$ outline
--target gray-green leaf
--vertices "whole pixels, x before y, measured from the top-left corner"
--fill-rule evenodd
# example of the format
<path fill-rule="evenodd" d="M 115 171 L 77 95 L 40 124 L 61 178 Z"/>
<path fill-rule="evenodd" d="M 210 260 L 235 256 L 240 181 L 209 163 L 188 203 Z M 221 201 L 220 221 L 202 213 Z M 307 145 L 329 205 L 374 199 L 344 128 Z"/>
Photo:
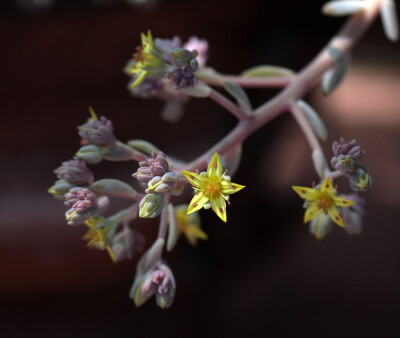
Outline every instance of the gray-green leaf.
<path fill-rule="evenodd" d="M 176 214 L 175 209 L 172 204 L 169 204 L 168 207 L 169 224 L 168 233 L 167 247 L 167 251 L 171 251 L 175 246 L 177 242 L 179 234 L 178 223 Z"/>
<path fill-rule="evenodd" d="M 321 140 L 325 141 L 328 137 L 328 132 L 326 127 L 324 123 L 316 111 L 308 104 L 304 101 L 303 100 L 299 100 L 298 102 L 297 100 L 297 106 L 307 119 L 314 130 Z"/>
<path fill-rule="evenodd" d="M 138 263 L 137 270 L 137 274 L 141 275 L 145 273 L 155 265 L 159 259 L 164 246 L 165 240 L 161 238 L 158 238 L 154 243 L 150 249 L 144 254 Z"/>
<path fill-rule="evenodd" d="M 179 93 L 180 92 L 189 96 L 201 98 L 204 98 L 209 96 L 211 92 L 211 88 L 208 86 L 201 83 L 198 83 L 198 84 L 191 88 L 185 88 L 179 89 Z"/>
<path fill-rule="evenodd" d="M 366 2 L 357 0 L 353 1 L 341 0 L 337 0 L 339 1 L 331 1 L 325 4 L 322 8 L 322 13 L 329 16 L 346 16 L 355 14 L 362 11 L 366 8 L 367 4 Z"/>
<path fill-rule="evenodd" d="M 93 187 L 95 191 L 100 193 L 115 194 L 121 194 L 135 196 L 137 193 L 131 186 L 126 183 L 116 179 L 102 179 L 93 183 L 92 187 Z"/>
<path fill-rule="evenodd" d="M 251 104 L 247 95 L 245 91 L 238 85 L 232 82 L 226 81 L 223 84 L 223 86 L 227 92 L 231 94 L 236 100 L 240 107 L 247 115 L 251 115 L 252 109 Z"/>
<path fill-rule="evenodd" d="M 382 0 L 380 4 L 380 10 L 381 18 L 385 34 L 387 38 L 391 41 L 398 41 L 399 35 L 398 20 L 396 10 L 396 3 L 392 0 Z"/>
<path fill-rule="evenodd" d="M 240 76 L 249 78 L 260 77 L 275 77 L 292 76 L 296 73 L 291 70 L 287 68 L 277 66 L 267 65 L 261 65 L 249 69 L 242 72 Z"/>
<path fill-rule="evenodd" d="M 321 83 L 321 87 L 325 95 L 328 95 L 334 91 L 338 87 L 345 77 L 349 68 L 350 62 L 350 55 L 345 55 L 340 58 L 335 66 L 325 72 L 322 78 Z"/>

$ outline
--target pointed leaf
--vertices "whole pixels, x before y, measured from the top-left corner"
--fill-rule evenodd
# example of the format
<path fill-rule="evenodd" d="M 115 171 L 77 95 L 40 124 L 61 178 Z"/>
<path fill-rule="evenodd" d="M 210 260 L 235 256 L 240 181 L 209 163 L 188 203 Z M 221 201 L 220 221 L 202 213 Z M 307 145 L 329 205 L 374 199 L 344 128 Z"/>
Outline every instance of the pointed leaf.
<path fill-rule="evenodd" d="M 92 187 L 93 187 L 95 191 L 99 193 L 116 194 L 121 194 L 135 196 L 137 193 L 131 186 L 126 183 L 116 179 L 102 179 L 93 183 Z"/>
<path fill-rule="evenodd" d="M 325 159 L 320 149 L 315 149 L 312 153 L 312 157 L 314 166 L 316 171 L 321 179 L 322 178 L 323 178 L 325 174 L 325 169 L 327 168 L 327 164 Z"/>
<path fill-rule="evenodd" d="M 199 83 L 198 84 L 191 88 L 185 88 L 179 89 L 179 93 L 180 92 L 189 96 L 197 97 L 200 98 L 204 98 L 209 96 L 211 92 L 211 88 L 205 84 Z"/>
<path fill-rule="evenodd" d="M 366 8 L 368 4 L 366 2 L 357 0 L 355 1 L 350 1 L 341 0 L 337 1 L 331 1 L 325 4 L 322 8 L 323 15 L 324 14 L 330 16 L 346 16 L 355 14 L 362 11 Z"/>
<path fill-rule="evenodd" d="M 223 84 L 223 86 L 227 92 L 233 96 L 236 100 L 242 110 L 248 115 L 252 112 L 252 109 L 251 104 L 247 95 L 245 91 L 238 85 L 232 82 L 226 81 Z"/>
<path fill-rule="evenodd" d="M 169 223 L 168 234 L 167 247 L 167 251 L 171 251 L 175 246 L 177 242 L 179 234 L 178 223 L 176 214 L 175 209 L 172 204 L 169 204 L 168 207 Z"/>
<path fill-rule="evenodd" d="M 340 59 L 340 60 L 335 67 L 327 70 L 324 74 L 321 81 L 321 87 L 325 95 L 328 95 L 334 91 L 340 84 L 343 80 L 348 70 L 350 63 L 350 57 L 351 56 L 347 55 Z"/>
<path fill-rule="evenodd" d="M 160 257 L 165 243 L 164 239 L 160 238 L 154 242 L 154 243 L 142 257 L 138 263 L 137 270 L 137 274 L 141 275 L 145 273 L 154 266 L 157 261 L 158 261 Z"/>
<path fill-rule="evenodd" d="M 242 78 L 243 77 L 251 78 L 258 77 L 275 77 L 292 76 L 296 73 L 291 70 L 287 68 L 277 66 L 267 65 L 261 65 L 248 69 L 241 73 Z"/>
<path fill-rule="evenodd" d="M 328 137 L 328 132 L 326 127 L 324 123 L 320 117 L 314 109 L 304 101 L 300 100 L 296 102 L 298 107 L 299 108 L 308 120 L 310 124 L 316 133 L 321 139 L 325 141 Z"/>
<path fill-rule="evenodd" d="M 151 155 L 152 153 L 152 151 L 159 152 L 159 149 L 154 145 L 147 141 L 139 139 L 135 139 L 127 142 L 128 146 L 134 149 L 142 152 L 146 154 Z"/>
<path fill-rule="evenodd" d="M 380 10 L 381 18 L 385 34 L 388 39 L 392 41 L 397 41 L 399 38 L 399 33 L 398 20 L 396 10 L 396 3 L 392 0 L 382 0 L 380 6 Z"/>

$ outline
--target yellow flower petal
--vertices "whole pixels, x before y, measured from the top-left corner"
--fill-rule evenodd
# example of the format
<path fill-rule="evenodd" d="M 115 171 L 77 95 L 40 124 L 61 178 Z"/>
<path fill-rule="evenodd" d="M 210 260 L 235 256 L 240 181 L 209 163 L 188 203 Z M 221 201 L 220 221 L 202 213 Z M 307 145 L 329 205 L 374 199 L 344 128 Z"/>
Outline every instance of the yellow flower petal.
<path fill-rule="evenodd" d="M 209 179 L 213 178 L 217 178 L 220 179 L 222 175 L 222 166 L 219 159 L 218 153 L 215 153 L 213 157 L 208 166 L 207 170 L 207 174 Z"/>
<path fill-rule="evenodd" d="M 334 206 L 333 206 L 329 208 L 328 207 L 327 211 L 332 220 L 337 224 L 342 227 L 346 227 L 345 226 L 341 217 L 336 207 Z"/>
<path fill-rule="evenodd" d="M 222 180 L 220 183 L 222 187 L 222 193 L 225 194 L 233 194 L 243 189 L 245 186 L 240 185 L 232 182 L 224 181 Z"/>
<path fill-rule="evenodd" d="M 311 201 L 315 199 L 315 196 L 316 190 L 312 188 L 303 187 L 299 186 L 292 186 L 292 189 L 302 198 L 306 200 L 310 200 Z"/>
<path fill-rule="evenodd" d="M 334 191 L 334 189 L 330 177 L 327 177 L 323 182 L 321 185 L 320 191 L 322 192 L 326 192 L 332 195 L 333 195 Z"/>
<path fill-rule="evenodd" d="M 209 202 L 209 199 L 199 192 L 193 197 L 188 208 L 188 210 L 187 214 L 189 214 L 198 210 L 202 208 L 205 204 Z"/>
<path fill-rule="evenodd" d="M 344 207 L 348 207 L 354 204 L 355 202 L 350 200 L 338 197 L 335 197 L 334 199 L 336 207 L 337 206 Z"/>
<path fill-rule="evenodd" d="M 143 71 L 141 71 L 139 76 L 135 79 L 134 83 L 130 85 L 130 87 L 131 89 L 135 87 L 141 83 L 144 79 L 148 73 L 149 72 Z"/>
<path fill-rule="evenodd" d="M 197 245 L 197 239 L 205 240 L 209 239 L 208 238 L 207 234 L 198 227 L 194 225 L 190 224 L 186 226 L 185 232 L 185 236 L 191 245 L 193 246 Z"/>
<path fill-rule="evenodd" d="M 323 210 L 319 208 L 315 205 L 310 205 L 306 210 L 304 217 L 304 223 L 306 223 L 322 214 L 323 212 Z"/>
<path fill-rule="evenodd" d="M 182 172 L 186 178 L 189 182 L 191 184 L 195 187 L 201 188 L 207 181 L 207 178 L 204 177 L 198 174 L 192 172 L 184 171 L 182 169 Z"/>
<path fill-rule="evenodd" d="M 221 196 L 220 198 L 212 199 L 211 202 L 211 206 L 212 208 L 218 216 L 219 217 L 225 222 L 227 222 L 226 207 L 225 199 Z"/>
<path fill-rule="evenodd" d="M 107 246 L 106 249 L 109 254 L 110 257 L 115 264 L 117 262 L 114 254 L 110 246 Z"/>

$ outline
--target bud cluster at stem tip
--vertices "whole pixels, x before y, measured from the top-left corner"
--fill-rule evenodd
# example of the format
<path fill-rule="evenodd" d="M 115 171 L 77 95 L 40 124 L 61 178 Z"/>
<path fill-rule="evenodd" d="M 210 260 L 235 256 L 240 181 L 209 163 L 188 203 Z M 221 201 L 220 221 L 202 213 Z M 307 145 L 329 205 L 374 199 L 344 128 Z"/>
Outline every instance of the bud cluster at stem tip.
<path fill-rule="evenodd" d="M 181 172 L 170 171 L 170 166 L 164 153 L 160 151 L 158 154 L 153 151 L 151 157 L 139 163 L 139 167 L 135 173 L 132 176 L 147 186 L 145 191 L 147 195 L 141 200 L 139 215 L 141 217 L 157 217 L 161 212 L 165 204 L 164 201 L 164 195 L 167 194 L 180 195 L 186 182 Z"/>
<path fill-rule="evenodd" d="M 360 163 L 365 154 L 355 139 L 347 143 L 341 136 L 340 140 L 333 143 L 332 148 L 334 155 L 331 159 L 331 163 L 334 168 L 349 178 L 350 187 L 355 191 L 363 191 L 372 185 L 372 179 L 368 172 L 368 168 L 364 165 Z"/>

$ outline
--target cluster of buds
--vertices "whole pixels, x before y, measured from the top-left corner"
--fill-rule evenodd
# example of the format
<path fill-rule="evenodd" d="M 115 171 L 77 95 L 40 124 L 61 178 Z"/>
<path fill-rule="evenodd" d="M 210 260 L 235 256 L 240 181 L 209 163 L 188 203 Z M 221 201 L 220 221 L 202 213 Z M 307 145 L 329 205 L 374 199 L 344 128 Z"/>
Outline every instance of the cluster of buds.
<path fill-rule="evenodd" d="M 113 126 L 112 122 L 103 116 L 99 119 L 93 110 L 90 108 L 91 119 L 90 117 L 86 123 L 78 127 L 79 133 L 82 139 L 81 142 L 83 145 L 76 154 L 77 157 L 91 164 L 96 164 L 102 161 L 103 159 L 111 161 L 125 161 L 139 158 L 138 154 L 131 148 L 125 144 L 117 140 L 113 132 Z"/>
<path fill-rule="evenodd" d="M 109 204 L 109 197 L 103 196 L 97 199 L 96 195 L 88 189 L 84 188 L 77 187 L 70 190 L 65 196 L 65 205 L 72 207 L 65 213 L 67 223 L 70 225 L 77 225 L 83 223 L 91 217 L 99 215 L 105 211 Z"/>
<path fill-rule="evenodd" d="M 98 120 L 97 116 L 92 116 L 86 123 L 78 127 L 79 134 L 84 142 L 85 143 L 97 145 L 101 147 L 105 147 L 112 146 L 117 141 L 113 133 L 113 125 L 111 121 L 102 116 Z"/>
<path fill-rule="evenodd" d="M 162 118 L 169 122 L 176 122 L 183 116 L 184 106 L 190 100 L 189 96 L 176 89 L 190 87 L 197 83 L 197 78 L 193 73 L 199 68 L 205 67 L 208 55 L 208 44 L 207 40 L 197 38 L 192 36 L 187 42 L 183 44 L 180 38 L 176 36 L 171 39 L 165 39 L 155 38 L 152 47 L 152 57 L 162 58 L 162 67 L 151 67 L 145 72 L 138 72 L 138 68 L 145 62 L 137 58 L 137 52 L 134 59 L 129 60 L 124 70 L 127 75 L 133 76 L 127 88 L 133 96 L 146 99 L 151 98 L 156 98 L 165 102 L 164 106 L 161 113 Z M 139 49 L 143 55 L 143 46 Z M 149 44 L 145 43 L 148 49 Z M 185 52 L 178 52 L 183 49 Z M 167 79 L 164 78 L 165 74 Z"/>
<path fill-rule="evenodd" d="M 199 64 L 196 58 L 198 54 L 197 50 L 190 51 L 184 48 L 178 48 L 172 53 L 173 61 L 173 65 L 167 72 L 166 76 L 173 82 L 176 89 L 181 88 L 188 88 L 192 87 L 197 84 L 198 80 L 194 73 L 199 69 Z"/>
<path fill-rule="evenodd" d="M 97 198 L 95 194 L 90 190 L 86 188 L 76 187 L 70 190 L 65 196 L 65 200 L 64 204 L 69 207 L 71 207 L 77 211 L 78 213 L 82 213 L 91 208 L 96 204 Z"/>
<path fill-rule="evenodd" d="M 54 171 L 58 178 L 77 185 L 90 184 L 92 183 L 94 178 L 92 173 L 87 166 L 85 161 L 82 160 L 75 156 L 72 160 L 63 162 L 61 166 Z"/>
<path fill-rule="evenodd" d="M 179 195 L 182 193 L 186 180 L 181 172 L 170 171 L 170 167 L 165 154 L 161 151 L 157 154 L 154 150 L 151 157 L 139 163 L 139 167 L 136 172 L 132 176 L 147 186 L 146 187 L 145 191 L 147 195 L 142 199 L 139 206 L 140 206 L 139 217 L 149 217 L 153 218 L 159 215 L 165 205 L 164 200 L 164 195 L 167 194 Z"/>
<path fill-rule="evenodd" d="M 148 275 L 143 284 L 141 290 L 145 295 L 149 298 L 155 295 L 157 305 L 163 308 L 167 308 L 171 306 L 173 301 L 176 289 L 176 284 L 174 276 L 172 272 L 168 266 L 164 264 L 158 264 L 157 268 Z"/>
<path fill-rule="evenodd" d="M 98 119 L 94 111 L 90 109 L 91 116 L 86 123 L 78 127 L 83 146 L 72 160 L 63 162 L 61 166 L 54 171 L 59 180 L 48 190 L 56 199 L 62 200 L 69 209 L 65 213 L 66 220 L 69 225 L 78 225 L 84 223 L 90 228 L 83 238 L 88 242 L 88 246 L 102 250 L 106 249 L 114 262 L 127 258 L 132 258 L 134 252 L 140 249 L 143 243 L 143 236 L 129 229 L 128 222 L 136 217 L 138 209 L 138 202 L 129 209 L 122 210 L 109 218 L 100 216 L 107 208 L 110 202 L 109 196 L 127 196 L 131 198 L 138 193 L 130 185 L 115 179 L 103 179 L 94 181 L 94 176 L 87 166 L 87 163 L 97 163 L 104 159 L 112 161 L 120 161 L 143 158 L 143 153 L 115 139 L 112 122 L 104 117 Z M 124 227 L 117 233 L 118 226 L 123 221 Z"/>
<path fill-rule="evenodd" d="M 72 160 L 63 162 L 61 166 L 54 171 L 59 179 L 48 191 L 50 193 L 57 199 L 64 201 L 64 204 L 70 208 L 65 214 L 68 225 L 75 225 L 84 223 L 89 218 L 100 214 L 109 206 L 109 199 L 105 196 L 98 198 L 95 193 L 85 186 L 90 186 L 94 180 L 93 174 L 87 166 L 86 162 L 78 157 L 74 157 Z"/>
<path fill-rule="evenodd" d="M 61 166 L 54 171 L 59 179 L 48 191 L 50 193 L 57 199 L 64 200 L 65 196 L 69 191 L 77 186 L 80 186 L 88 184 L 89 185 L 93 183 L 94 178 L 93 174 L 87 166 L 85 161 L 82 160 L 75 156 L 72 160 L 63 162 Z"/>
<path fill-rule="evenodd" d="M 355 139 L 347 143 L 344 138 L 340 138 L 340 140 L 333 143 L 332 148 L 334 155 L 331 160 L 332 166 L 350 179 L 350 186 L 355 191 L 365 191 L 372 183 L 372 179 L 368 172 L 368 168 L 360 163 L 365 154 Z"/>
<path fill-rule="evenodd" d="M 144 237 L 138 232 L 129 228 L 130 227 L 124 227 L 123 230 L 116 234 L 112 241 L 111 248 L 115 258 L 115 261 L 118 262 L 124 259 L 132 259 L 135 252 L 143 250 L 144 241 Z"/>

